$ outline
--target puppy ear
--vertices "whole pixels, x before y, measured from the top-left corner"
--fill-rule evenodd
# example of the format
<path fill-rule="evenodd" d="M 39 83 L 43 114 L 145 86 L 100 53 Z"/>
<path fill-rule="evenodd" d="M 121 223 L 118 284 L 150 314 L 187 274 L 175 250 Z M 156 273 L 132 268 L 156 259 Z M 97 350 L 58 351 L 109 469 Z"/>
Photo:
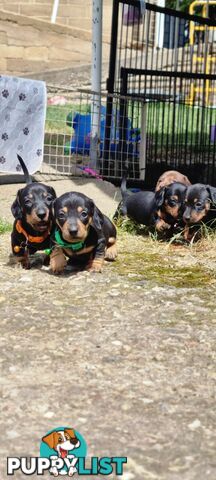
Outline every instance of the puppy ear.
<path fill-rule="evenodd" d="M 155 194 L 156 207 L 157 206 L 159 208 L 163 205 L 164 201 L 164 199 L 166 191 L 166 187 L 161 188 L 159 191 L 158 190 Z"/>
<path fill-rule="evenodd" d="M 64 430 L 70 437 L 70 438 L 71 443 L 76 447 L 74 448 L 78 448 L 80 446 L 80 442 L 76 436 L 76 435 L 73 429 L 70 429 L 68 428 Z"/>
<path fill-rule="evenodd" d="M 56 193 L 53 187 L 49 186 L 47 187 L 49 194 L 51 194 L 54 200 L 55 198 L 56 200 Z"/>
<path fill-rule="evenodd" d="M 74 430 L 72 429 L 66 428 L 68 429 L 63 430 L 69 435 L 71 439 L 76 439 L 76 436 Z"/>
<path fill-rule="evenodd" d="M 44 442 L 52 449 L 54 448 L 54 432 L 51 433 L 43 437 L 42 440 Z"/>
<path fill-rule="evenodd" d="M 211 200 L 214 205 L 216 204 L 216 188 L 209 185 L 206 188 L 209 194 Z"/>
<path fill-rule="evenodd" d="M 15 219 L 21 219 L 22 217 L 22 209 L 20 203 L 20 194 L 22 190 L 19 190 L 17 193 L 16 199 L 14 201 L 11 207 L 11 211 Z"/>
<path fill-rule="evenodd" d="M 55 210 L 56 198 L 51 202 L 51 208 L 52 206 L 51 211 L 51 213 L 54 218 L 55 212 Z"/>
<path fill-rule="evenodd" d="M 103 216 L 102 214 L 96 206 L 94 206 L 94 210 L 92 224 L 95 228 L 96 230 L 101 231 L 103 223 Z"/>

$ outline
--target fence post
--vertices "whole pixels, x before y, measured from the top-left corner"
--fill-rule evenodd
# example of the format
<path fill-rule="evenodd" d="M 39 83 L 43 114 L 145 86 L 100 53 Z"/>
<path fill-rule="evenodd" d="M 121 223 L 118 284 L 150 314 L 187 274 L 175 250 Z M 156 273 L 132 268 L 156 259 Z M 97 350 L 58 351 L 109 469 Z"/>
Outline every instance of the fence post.
<path fill-rule="evenodd" d="M 109 71 L 109 76 L 107 80 L 107 89 L 108 93 L 106 109 L 106 123 L 105 127 L 104 150 L 103 154 L 104 162 L 103 169 L 105 173 L 108 169 L 108 165 L 110 142 L 111 127 L 113 108 L 113 98 L 115 79 L 116 60 L 117 50 L 118 29 L 119 7 L 119 0 L 113 0 L 112 22 L 111 39 L 110 48 Z"/>
<path fill-rule="evenodd" d="M 90 160 L 89 165 L 94 169 L 99 169 L 99 153 L 100 131 L 101 95 L 101 75 L 102 53 L 102 18 L 103 0 L 93 0 L 92 7 L 92 67 L 91 71 L 92 81 L 92 88 L 93 96 L 92 94 L 91 117 L 91 133 L 90 156 Z"/>
<path fill-rule="evenodd" d="M 140 142 L 139 159 L 140 179 L 145 181 L 146 169 L 146 122 L 147 104 L 144 100 L 141 104 L 141 129 Z"/>

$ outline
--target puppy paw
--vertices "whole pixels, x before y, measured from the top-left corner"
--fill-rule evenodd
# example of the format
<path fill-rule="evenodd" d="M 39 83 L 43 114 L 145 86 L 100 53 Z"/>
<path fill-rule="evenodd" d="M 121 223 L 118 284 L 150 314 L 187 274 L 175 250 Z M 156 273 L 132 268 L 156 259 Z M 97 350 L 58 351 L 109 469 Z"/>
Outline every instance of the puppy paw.
<path fill-rule="evenodd" d="M 117 251 L 116 244 L 115 244 L 111 245 L 111 246 L 107 248 L 105 255 L 105 260 L 112 261 L 114 261 L 116 259 L 117 255 Z"/>
<path fill-rule="evenodd" d="M 53 251 L 50 257 L 50 267 L 52 272 L 56 274 L 59 274 L 63 272 L 67 264 L 67 261 L 62 250 L 60 249 Z"/>
<path fill-rule="evenodd" d="M 183 237 L 186 242 L 190 242 L 193 236 L 190 231 L 190 227 L 189 226 L 185 226 L 183 232 Z"/>
<path fill-rule="evenodd" d="M 171 228 L 171 225 L 166 223 L 164 220 L 161 219 L 157 221 L 155 227 L 158 232 L 163 232 L 161 231 L 167 230 Z"/>
<path fill-rule="evenodd" d="M 18 257 L 19 256 L 10 255 L 9 260 L 9 264 L 14 265 L 18 265 L 22 267 L 24 269 L 30 269 L 31 267 L 31 265 L 29 257 L 26 255 Z"/>
<path fill-rule="evenodd" d="M 87 267 L 87 271 L 91 272 L 92 273 L 100 273 L 102 272 L 103 264 L 103 260 L 99 259 L 101 260 L 93 260 Z"/>

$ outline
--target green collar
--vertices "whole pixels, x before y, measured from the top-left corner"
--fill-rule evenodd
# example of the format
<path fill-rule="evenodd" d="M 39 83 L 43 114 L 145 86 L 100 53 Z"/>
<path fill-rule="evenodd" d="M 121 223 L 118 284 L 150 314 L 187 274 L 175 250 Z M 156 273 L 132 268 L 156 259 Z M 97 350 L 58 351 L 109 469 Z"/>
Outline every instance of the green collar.
<path fill-rule="evenodd" d="M 59 246 L 63 248 L 67 248 L 71 249 L 76 252 L 77 251 L 81 250 L 84 246 L 84 242 L 80 241 L 81 242 L 71 243 L 64 241 L 59 230 L 57 228 L 54 233 L 55 241 Z"/>

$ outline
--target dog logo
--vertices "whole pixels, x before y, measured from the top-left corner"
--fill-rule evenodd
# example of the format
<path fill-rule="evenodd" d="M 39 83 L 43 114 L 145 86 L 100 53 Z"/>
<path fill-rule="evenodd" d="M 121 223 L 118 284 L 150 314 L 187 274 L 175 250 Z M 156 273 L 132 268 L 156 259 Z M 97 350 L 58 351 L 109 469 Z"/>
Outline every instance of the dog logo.
<path fill-rule="evenodd" d="M 98 479 L 98 475 L 109 475 L 114 474 L 114 478 L 118 477 L 123 474 L 123 470 L 124 466 L 127 462 L 127 457 L 123 456 L 118 457 L 114 456 L 110 457 L 106 456 L 102 457 L 94 456 L 87 458 L 87 445 L 82 435 L 71 427 L 59 427 L 47 432 L 42 438 L 40 445 L 40 456 L 26 457 L 28 456 L 14 457 L 7 457 L 7 476 L 13 475 L 20 470 L 23 475 L 31 476 L 32 475 L 41 476 L 48 472 L 55 477 L 61 475 L 71 477 L 75 474 L 79 476 L 94 476 Z"/>
<path fill-rule="evenodd" d="M 44 436 L 43 436 L 40 448 L 40 456 L 48 458 L 52 461 L 52 466 L 49 471 L 53 476 L 63 475 L 67 475 L 71 478 L 77 471 L 76 465 L 79 457 L 85 457 L 87 452 L 87 448 L 86 443 L 83 437 L 76 431 L 72 428 L 68 427 L 60 427 L 49 432 Z"/>

